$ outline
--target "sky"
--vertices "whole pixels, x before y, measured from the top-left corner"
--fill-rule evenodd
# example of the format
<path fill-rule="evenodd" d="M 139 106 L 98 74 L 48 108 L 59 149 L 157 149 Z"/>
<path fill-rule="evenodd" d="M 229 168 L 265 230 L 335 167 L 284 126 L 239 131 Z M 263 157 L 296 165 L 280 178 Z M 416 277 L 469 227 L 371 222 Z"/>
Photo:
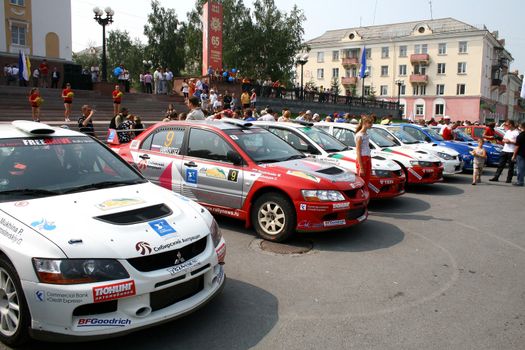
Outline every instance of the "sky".
<path fill-rule="evenodd" d="M 373 25 L 377 25 L 427 19 L 431 19 L 431 9 L 433 19 L 451 17 L 479 27 L 485 25 L 490 31 L 499 30 L 499 38 L 506 38 L 506 48 L 512 55 L 514 60 L 511 64 L 511 70 L 519 70 L 521 74 L 525 73 L 525 32 L 520 25 L 524 19 L 524 6 L 522 0 L 432 0 L 321 0 L 275 0 L 277 7 L 287 13 L 295 4 L 304 11 L 306 18 L 304 39 L 309 40 L 321 35 L 328 30 Z M 143 32 L 143 28 L 151 9 L 149 0 L 71 0 L 72 10 L 72 20 L 73 52 L 79 51 L 93 44 L 102 45 L 102 28 L 94 21 L 92 9 L 96 6 L 103 8 L 109 6 L 115 11 L 114 23 L 106 29 L 128 30 L 132 38 L 138 38 L 146 42 Z M 179 20 L 186 20 L 186 15 L 194 6 L 195 0 L 159 0 L 161 6 L 175 9 Z M 246 6 L 252 6 L 253 0 L 243 0 Z"/>

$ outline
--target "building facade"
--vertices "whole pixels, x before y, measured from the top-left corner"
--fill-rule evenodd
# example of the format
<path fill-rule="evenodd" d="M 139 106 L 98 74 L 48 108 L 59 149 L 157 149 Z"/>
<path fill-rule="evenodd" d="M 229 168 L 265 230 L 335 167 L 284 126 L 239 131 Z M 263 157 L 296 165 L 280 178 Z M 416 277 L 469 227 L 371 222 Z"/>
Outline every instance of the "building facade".
<path fill-rule="evenodd" d="M 0 6 L 0 19 L 4 25 L 0 27 L 0 54 L 7 57 L 16 55 L 22 50 L 32 58 L 46 58 L 50 60 L 58 60 L 71 61 L 72 55 L 71 12 L 71 0 L 3 0 L 3 6 Z"/>
<path fill-rule="evenodd" d="M 454 120 L 489 121 L 499 121 L 509 117 L 510 89 L 506 89 L 510 80 L 509 66 L 513 56 L 505 49 L 505 41 L 498 38 L 498 32 L 489 32 L 487 28 L 479 28 L 451 18 L 439 19 L 327 31 L 321 36 L 307 42 L 310 49 L 308 62 L 304 65 L 304 80 L 318 87 L 329 88 L 335 83 L 339 85 L 340 90 L 352 96 L 373 95 L 379 99 L 395 101 L 399 100 L 404 109 L 404 117 L 411 120 L 438 118 L 448 115 Z M 366 49 L 366 78 L 359 79 L 362 49 Z"/>

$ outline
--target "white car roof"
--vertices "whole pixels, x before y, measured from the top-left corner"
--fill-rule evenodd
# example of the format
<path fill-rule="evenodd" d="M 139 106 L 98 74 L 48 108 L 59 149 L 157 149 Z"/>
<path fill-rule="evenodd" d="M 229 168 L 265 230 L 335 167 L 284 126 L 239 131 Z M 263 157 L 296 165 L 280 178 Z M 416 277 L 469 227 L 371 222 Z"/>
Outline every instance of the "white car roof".
<path fill-rule="evenodd" d="M 318 126 L 331 126 L 343 128 L 352 130 L 354 132 L 357 126 L 356 124 L 343 123 L 325 122 L 318 122 L 313 125 Z"/>
<path fill-rule="evenodd" d="M 79 132 L 68 129 L 57 127 L 53 127 L 46 124 L 29 121 L 15 121 L 10 123 L 0 123 L 0 139 L 13 138 L 36 137 L 40 136 L 43 137 L 55 137 L 78 136 L 87 136 Z"/>

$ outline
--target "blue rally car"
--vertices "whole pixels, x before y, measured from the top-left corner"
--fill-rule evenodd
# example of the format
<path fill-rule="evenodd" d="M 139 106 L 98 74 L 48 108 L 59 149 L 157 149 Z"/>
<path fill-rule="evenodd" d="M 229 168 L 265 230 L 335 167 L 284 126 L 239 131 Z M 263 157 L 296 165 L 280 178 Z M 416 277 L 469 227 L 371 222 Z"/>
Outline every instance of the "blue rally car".
<path fill-rule="evenodd" d="M 463 171 L 473 171 L 473 157 L 469 152 L 475 147 L 453 141 L 445 141 L 441 135 L 437 131 L 427 127 L 423 127 L 412 124 L 393 124 L 388 126 L 391 128 L 399 128 L 403 130 L 419 141 L 422 142 L 432 143 L 438 145 L 448 147 L 458 152 L 463 162 Z"/>
<path fill-rule="evenodd" d="M 486 151 L 487 155 L 487 165 L 493 166 L 497 166 L 499 164 L 502 150 L 502 146 L 500 145 L 491 143 L 488 141 L 484 143 L 483 147 Z M 460 143 L 473 147 L 477 147 L 477 141 L 467 134 L 461 130 L 455 129 L 453 133 L 454 140 Z"/>

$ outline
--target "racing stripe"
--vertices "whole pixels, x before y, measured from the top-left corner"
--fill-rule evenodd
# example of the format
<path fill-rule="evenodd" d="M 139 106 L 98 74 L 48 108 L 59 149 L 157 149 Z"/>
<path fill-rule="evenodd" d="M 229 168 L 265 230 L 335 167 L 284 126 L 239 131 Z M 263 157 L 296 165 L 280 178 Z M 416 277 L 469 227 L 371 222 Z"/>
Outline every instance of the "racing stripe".
<path fill-rule="evenodd" d="M 386 152 L 395 154 L 410 158 L 410 159 L 414 159 L 415 158 L 407 154 L 394 150 L 393 150 L 389 148 L 385 148 L 384 150 L 383 148 L 383 151 L 387 151 Z"/>
<path fill-rule="evenodd" d="M 173 162 L 170 162 L 166 168 L 160 176 L 159 181 L 161 186 L 170 190 L 172 190 L 172 168 Z"/>

